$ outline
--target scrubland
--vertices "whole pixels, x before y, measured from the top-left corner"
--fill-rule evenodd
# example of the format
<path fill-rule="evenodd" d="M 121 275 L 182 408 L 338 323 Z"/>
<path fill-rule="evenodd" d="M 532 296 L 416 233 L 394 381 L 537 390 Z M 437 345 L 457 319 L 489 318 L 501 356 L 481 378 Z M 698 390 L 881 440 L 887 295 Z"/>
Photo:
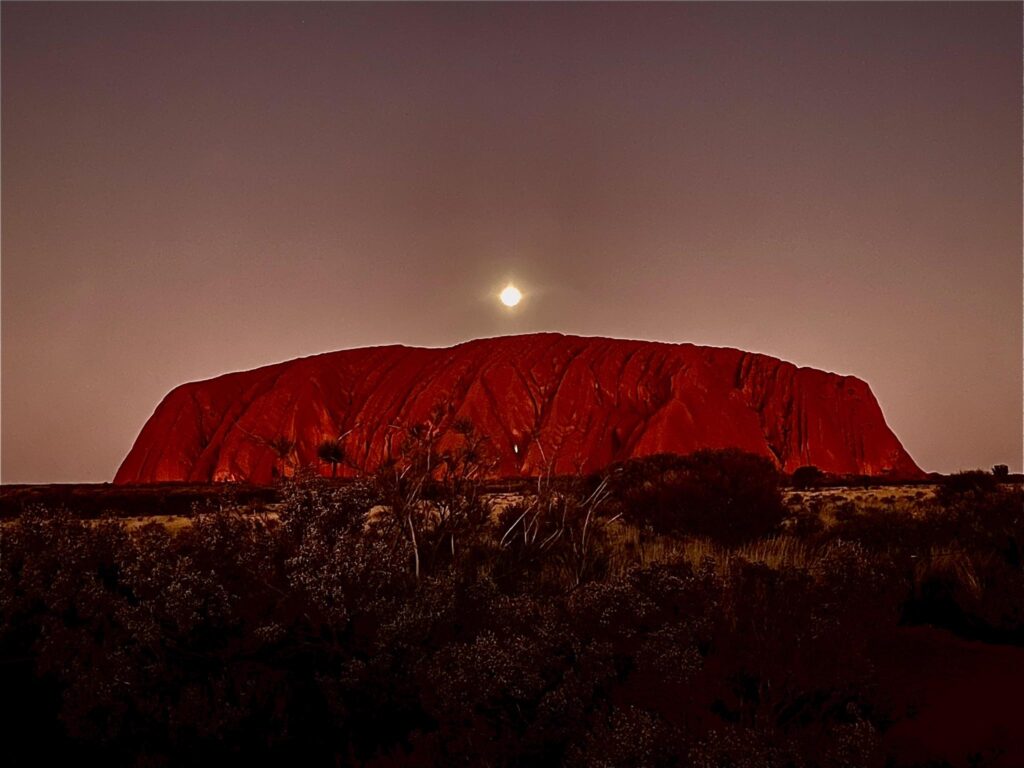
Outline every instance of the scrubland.
<path fill-rule="evenodd" d="M 174 524 L 76 514 L 73 505 L 30 505 L 2 526 L 0 573 L 0 662 L 4 666 L 5 755 L 38 765 L 73 754 L 78 761 L 133 765 L 222 764 L 580 766 L 1020 766 L 1024 761 L 1019 725 L 1024 674 L 1024 498 L 1019 487 L 997 483 L 986 473 L 956 476 L 935 486 L 787 490 L 767 462 L 730 451 L 633 461 L 592 477 L 549 478 L 497 497 L 477 480 L 480 452 L 433 455 L 429 445 L 372 477 L 340 484 L 307 472 L 282 482 L 272 500 L 234 497 L 229 486 Z"/>

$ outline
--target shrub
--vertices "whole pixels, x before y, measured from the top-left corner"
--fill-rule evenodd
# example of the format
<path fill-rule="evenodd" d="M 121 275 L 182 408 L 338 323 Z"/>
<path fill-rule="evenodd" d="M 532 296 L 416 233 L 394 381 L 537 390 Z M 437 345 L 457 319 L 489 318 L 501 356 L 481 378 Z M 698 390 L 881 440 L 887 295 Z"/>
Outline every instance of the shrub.
<path fill-rule="evenodd" d="M 678 765 L 679 744 L 682 740 L 682 734 L 653 712 L 633 706 L 623 708 L 613 707 L 611 711 L 599 718 L 582 743 L 572 745 L 565 765 L 575 768 L 657 768 Z"/>
<path fill-rule="evenodd" d="M 798 467 L 792 474 L 791 480 L 793 487 L 800 489 L 807 489 L 818 485 L 824 480 L 824 475 L 818 467 L 811 465 Z"/>
<path fill-rule="evenodd" d="M 561 489 L 542 482 L 539 492 L 521 503 L 508 506 L 498 515 L 498 554 L 494 561 L 497 578 L 506 584 L 530 582 L 532 588 L 540 590 L 573 588 L 593 579 L 607 576 L 611 567 L 610 556 L 609 518 L 601 512 L 608 499 L 607 483 L 602 481 L 589 491 L 579 483 L 568 483 Z"/>
<path fill-rule="evenodd" d="M 975 499 L 998 490 L 998 483 L 994 475 L 980 470 L 970 470 L 955 473 L 944 477 L 939 484 L 936 495 L 940 502 L 947 505 L 967 498 Z"/>
<path fill-rule="evenodd" d="M 345 461 L 345 456 L 344 447 L 340 438 L 336 439 L 328 439 L 319 443 L 317 447 L 317 456 L 321 461 L 330 465 L 332 477 L 337 477 L 337 466 Z"/>
<path fill-rule="evenodd" d="M 649 526 L 658 532 L 706 536 L 729 546 L 772 534 L 787 516 L 780 490 L 780 475 L 769 459 L 733 449 L 720 450 L 704 450 L 685 456 L 662 454 L 628 461 L 613 467 L 607 476 L 610 495 L 609 508 L 636 524 Z"/>
<path fill-rule="evenodd" d="M 948 525 L 956 531 L 956 538 L 960 544 L 978 552 L 990 552 L 999 556 L 1012 566 L 1019 567 L 1024 563 L 1024 492 L 1021 488 L 1005 489 L 996 486 L 995 490 L 971 492 L 946 498 L 945 512 L 949 518 Z"/>
<path fill-rule="evenodd" d="M 17 707 L 7 751 L 18 764 L 23 743 L 36 762 L 55 763 L 61 750 L 89 764 L 176 764 L 448 765 L 472 759 L 488 765 L 877 766 L 883 758 L 878 737 L 889 716 L 868 649 L 884 646 L 900 615 L 988 638 L 1020 642 L 1024 636 L 1021 490 L 951 491 L 944 506 L 929 500 L 920 516 L 898 507 L 862 506 L 826 530 L 807 514 L 789 524 L 789 535 L 724 547 L 774 530 L 784 515 L 775 471 L 765 460 L 733 451 L 654 457 L 622 465 L 589 488 L 585 482 L 544 483 L 492 524 L 473 468 L 480 456 L 471 427 L 463 425 L 450 453 L 430 451 L 437 477 L 414 468 L 385 481 L 336 484 L 308 468 L 282 487 L 273 515 L 232 511 L 199 515 L 183 530 L 75 519 L 71 514 L 32 510 L 5 526 L 0 570 L 0 655 L 8 700 Z M 664 548 L 655 565 L 611 567 L 634 535 Z M 620 514 L 688 537 L 645 534 L 612 518 Z M 406 530 L 414 514 L 416 541 Z"/>

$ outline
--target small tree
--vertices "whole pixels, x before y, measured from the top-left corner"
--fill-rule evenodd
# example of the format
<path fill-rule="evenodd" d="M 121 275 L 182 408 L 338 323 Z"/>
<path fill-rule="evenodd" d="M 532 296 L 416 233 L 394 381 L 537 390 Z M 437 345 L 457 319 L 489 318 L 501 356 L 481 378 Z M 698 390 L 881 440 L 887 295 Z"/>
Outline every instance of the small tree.
<path fill-rule="evenodd" d="M 337 477 L 337 466 L 344 461 L 345 455 L 342 443 L 340 438 L 324 440 L 318 446 L 317 451 L 317 455 L 320 460 L 331 465 L 332 469 L 332 478 Z"/>
<path fill-rule="evenodd" d="M 275 454 L 279 468 L 280 477 L 285 477 L 287 468 L 291 463 L 291 461 L 295 447 L 295 441 L 288 438 L 283 435 L 279 435 L 266 443 Z"/>

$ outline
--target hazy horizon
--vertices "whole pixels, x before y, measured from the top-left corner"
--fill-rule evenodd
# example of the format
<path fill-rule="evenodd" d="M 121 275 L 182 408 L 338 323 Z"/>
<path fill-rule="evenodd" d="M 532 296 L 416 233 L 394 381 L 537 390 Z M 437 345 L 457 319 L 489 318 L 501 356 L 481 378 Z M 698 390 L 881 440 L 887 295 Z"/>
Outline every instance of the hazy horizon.
<path fill-rule="evenodd" d="M 2 4 L 2 482 L 108 482 L 162 396 L 180 383 L 322 352 L 375 345 L 446 346 L 475 338 L 542 331 L 733 347 L 863 379 L 870 385 L 893 431 L 923 470 L 946 472 L 1003 463 L 1022 471 L 1022 323 L 1021 5 L 1016 3 L 670 4 L 42 4 Z M 526 296 L 515 312 L 498 305 L 495 294 L 513 280 Z"/>

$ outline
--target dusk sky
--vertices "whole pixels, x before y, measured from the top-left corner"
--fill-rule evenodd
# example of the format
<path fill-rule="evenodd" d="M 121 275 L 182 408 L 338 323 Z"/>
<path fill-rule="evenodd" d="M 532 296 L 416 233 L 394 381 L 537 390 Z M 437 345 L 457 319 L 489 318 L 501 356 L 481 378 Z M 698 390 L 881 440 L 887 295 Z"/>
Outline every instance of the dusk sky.
<path fill-rule="evenodd" d="M 325 351 L 388 343 L 440 346 L 480 337 L 542 330 L 735 347 L 867 380 L 905 448 L 926 471 L 1022 464 L 1022 7 L 1021 3 L 663 4 L 2 4 L 2 482 L 109 481 L 159 400 L 178 383 Z M 511 280 L 526 294 L 514 312 L 502 307 L 495 295 Z"/>

